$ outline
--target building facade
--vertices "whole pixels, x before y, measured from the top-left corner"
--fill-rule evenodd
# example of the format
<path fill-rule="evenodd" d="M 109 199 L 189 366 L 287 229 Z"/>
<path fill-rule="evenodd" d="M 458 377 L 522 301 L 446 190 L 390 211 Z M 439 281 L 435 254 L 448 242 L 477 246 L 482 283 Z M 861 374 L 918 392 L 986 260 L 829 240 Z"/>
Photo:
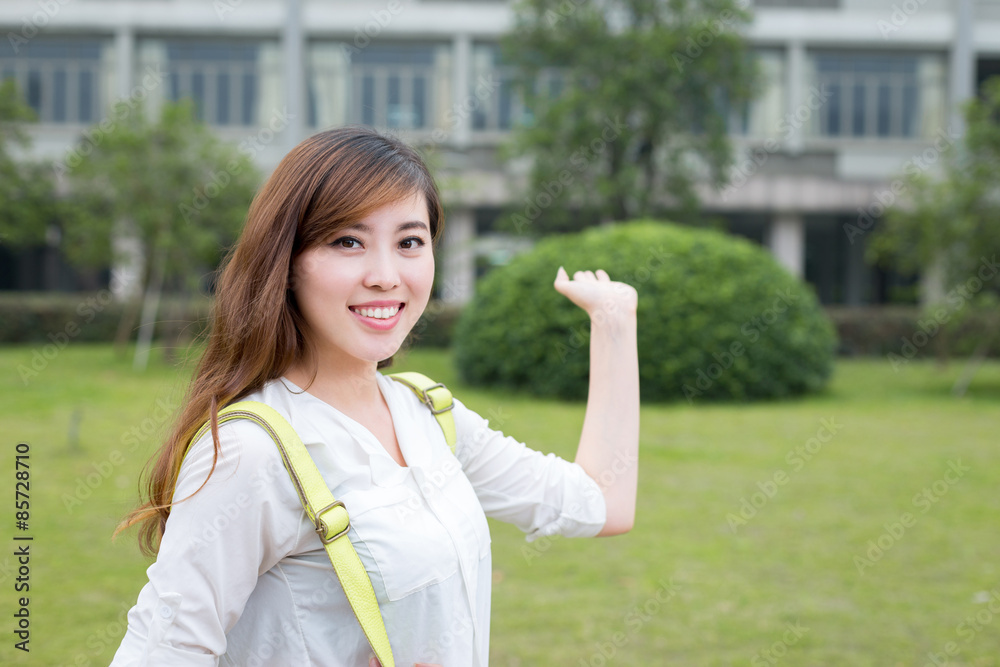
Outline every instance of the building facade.
<path fill-rule="evenodd" d="M 493 229 L 501 210 L 519 203 L 518 166 L 500 162 L 497 150 L 523 111 L 498 52 L 497 41 L 512 23 L 511 3 L 503 1 L 151 0 L 9 0 L 0 4 L 0 78 L 13 77 L 40 119 L 32 129 L 34 155 L 64 166 L 84 155 L 117 120 L 109 110 L 115 101 L 125 102 L 119 114 L 137 106 L 188 97 L 195 99 L 199 115 L 224 138 L 238 142 L 266 172 L 300 139 L 320 129 L 351 123 L 385 128 L 425 148 L 438 175 L 449 212 L 442 259 L 441 298 L 461 303 L 471 295 L 477 273 L 504 260 L 527 242 Z M 739 157 L 727 188 L 702 193 L 706 214 L 724 219 L 730 231 L 768 246 L 781 263 L 813 285 L 824 304 L 867 305 L 913 298 L 918 285 L 865 263 L 867 236 L 888 204 L 901 194 L 899 176 L 909 170 L 933 171 L 963 133 L 958 108 L 989 75 L 1000 74 L 1000 0 L 746 0 L 755 15 L 748 34 L 766 77 L 764 94 L 729 123 Z M 74 285 L 48 249 L 16 254 L 1 246 L 0 289 L 60 289 Z M 935 288 L 932 274 L 924 279 L 925 290 Z"/>

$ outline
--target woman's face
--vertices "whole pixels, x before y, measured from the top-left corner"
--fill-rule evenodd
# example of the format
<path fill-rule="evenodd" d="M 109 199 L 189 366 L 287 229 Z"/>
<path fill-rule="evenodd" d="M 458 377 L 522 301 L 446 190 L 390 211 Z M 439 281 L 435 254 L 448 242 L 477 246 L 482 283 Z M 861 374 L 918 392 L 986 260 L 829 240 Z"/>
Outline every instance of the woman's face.
<path fill-rule="evenodd" d="M 379 208 L 367 217 L 337 233 L 331 243 L 306 250 L 294 261 L 292 289 L 306 326 L 304 334 L 317 352 L 321 363 L 351 364 L 357 361 L 374 363 L 393 356 L 428 304 L 434 276 L 434 261 L 427 203 L 421 192 L 407 199 Z"/>

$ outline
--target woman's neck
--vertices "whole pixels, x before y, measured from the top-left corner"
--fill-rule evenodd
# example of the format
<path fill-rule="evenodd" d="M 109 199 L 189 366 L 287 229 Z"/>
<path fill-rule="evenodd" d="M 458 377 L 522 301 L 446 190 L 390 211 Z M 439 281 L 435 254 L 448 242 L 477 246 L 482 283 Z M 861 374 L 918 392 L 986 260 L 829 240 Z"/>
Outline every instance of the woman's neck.
<path fill-rule="evenodd" d="M 369 410 L 383 401 L 377 382 L 377 363 L 352 360 L 354 363 L 311 358 L 294 365 L 284 374 L 288 379 L 314 396 L 348 414 L 356 412 Z"/>

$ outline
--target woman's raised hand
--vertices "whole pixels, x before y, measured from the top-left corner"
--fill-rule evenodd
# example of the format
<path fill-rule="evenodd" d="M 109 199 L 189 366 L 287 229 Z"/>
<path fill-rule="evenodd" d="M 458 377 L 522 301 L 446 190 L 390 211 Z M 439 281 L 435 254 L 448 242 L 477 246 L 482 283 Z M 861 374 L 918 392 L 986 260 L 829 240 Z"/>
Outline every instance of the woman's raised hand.
<path fill-rule="evenodd" d="M 571 280 L 564 269 L 560 266 L 554 284 L 554 288 L 584 310 L 593 318 L 599 311 L 606 317 L 634 314 L 637 306 L 638 297 L 635 288 L 625 283 L 613 281 L 604 270 L 575 272 Z"/>

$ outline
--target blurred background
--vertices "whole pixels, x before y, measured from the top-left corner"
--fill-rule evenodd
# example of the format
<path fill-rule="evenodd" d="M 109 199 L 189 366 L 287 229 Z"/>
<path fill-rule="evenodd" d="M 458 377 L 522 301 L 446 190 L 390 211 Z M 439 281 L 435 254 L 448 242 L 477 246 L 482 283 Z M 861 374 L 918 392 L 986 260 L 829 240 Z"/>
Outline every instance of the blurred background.
<path fill-rule="evenodd" d="M 515 19 L 511 2 L 331 2 L 244 0 L 193 1 L 11 0 L 0 4 L 0 22 L 7 36 L 0 45 L 0 78 L 13 80 L 36 119 L 27 128 L 33 144 L 22 155 L 40 160 L 65 161 L 86 130 L 105 119 L 113 102 L 142 100 L 148 108 L 183 99 L 194 100 L 196 117 L 221 139 L 246 145 L 256 167 L 266 174 L 292 145 L 318 129 L 343 124 L 364 124 L 392 130 L 414 143 L 434 148 L 436 173 L 449 190 L 448 234 L 443 251 L 443 299 L 461 303 L 473 294 L 475 277 L 523 246 L 523 239 L 496 226 L 506 209 L 522 202 L 517 163 L 498 158 L 498 148 L 527 113 L 500 45 Z M 763 77 L 751 101 L 728 110 L 727 137 L 735 145 L 733 179 L 741 187 L 703 192 L 702 209 L 729 232 L 763 244 L 787 269 L 813 286 L 822 304 L 832 306 L 911 304 L 934 291 L 934 275 L 906 276 L 865 262 L 869 233 L 850 240 L 843 227 L 857 222 L 910 161 L 950 128 L 960 131 L 960 109 L 1000 67 L 1000 4 L 990 1 L 760 0 L 731 4 L 753 10 L 743 32 Z M 111 275 L 83 271 L 67 261 L 57 232 L 51 229 L 41 242 L 24 247 L 0 246 L 0 291 L 69 291 L 108 287 Z M 742 160 L 769 139 L 777 141 L 761 165 Z"/>
<path fill-rule="evenodd" d="M 621 540 L 525 545 L 521 536 L 494 522 L 494 664 L 1000 665 L 997 511 L 996 425 L 1000 416 L 1000 266 L 1000 0 L 372 0 L 3 0 L 0 4 L 0 368 L 0 433 L 32 451 L 32 520 L 18 531 L 35 535 L 32 653 L 0 645 L 3 664 L 108 664 L 148 565 L 128 539 L 107 539 L 136 496 L 136 479 L 179 405 L 211 304 L 215 270 L 236 238 L 255 190 L 288 150 L 315 131 L 353 123 L 398 135 L 423 152 L 442 190 L 447 218 L 433 299 L 400 365 L 444 381 L 496 426 L 543 450 L 573 457 L 586 371 L 586 325 L 557 299 L 541 298 L 561 261 L 571 269 L 600 265 L 639 288 L 644 402 L 640 507 L 636 531 Z M 18 572 L 10 555 L 0 562 L 4 591 Z"/>

